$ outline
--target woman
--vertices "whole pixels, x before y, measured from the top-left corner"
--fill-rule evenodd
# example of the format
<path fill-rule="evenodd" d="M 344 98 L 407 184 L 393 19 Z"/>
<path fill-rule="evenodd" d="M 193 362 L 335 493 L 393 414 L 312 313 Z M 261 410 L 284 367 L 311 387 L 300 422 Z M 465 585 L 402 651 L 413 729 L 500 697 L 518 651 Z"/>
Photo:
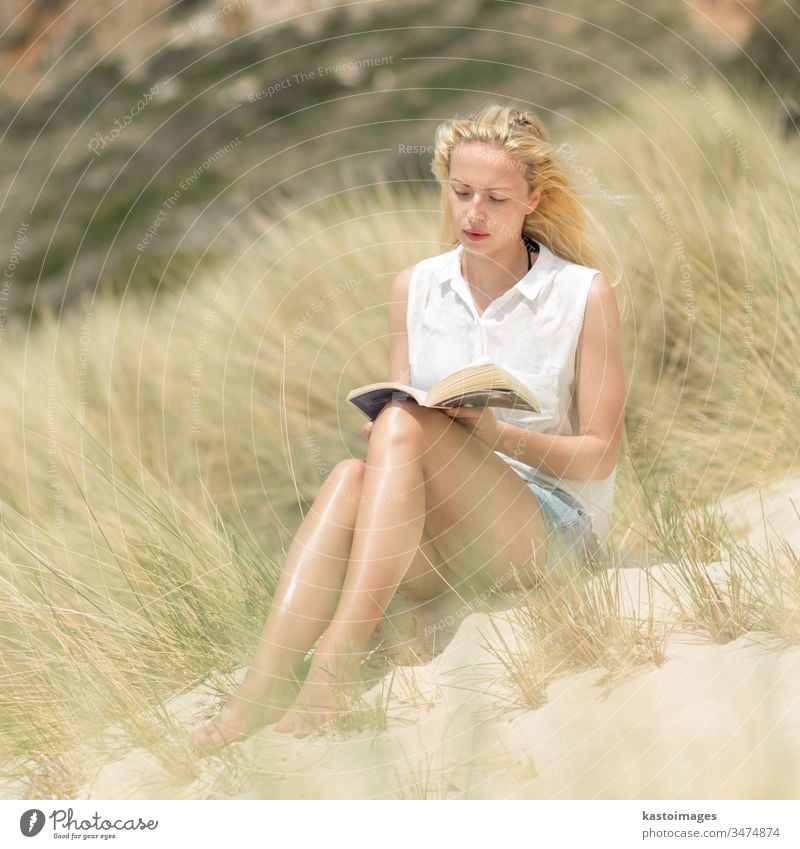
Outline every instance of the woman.
<path fill-rule="evenodd" d="M 390 378 L 427 389 L 444 375 L 483 357 L 507 368 L 534 391 L 543 404 L 541 414 L 509 410 L 433 410 L 407 399 L 390 402 L 364 430 L 369 439 L 366 460 L 343 459 L 324 482 L 288 553 L 252 667 L 219 716 L 192 735 L 201 749 L 217 749 L 273 721 L 276 731 L 304 736 L 337 713 L 340 688 L 359 681 L 361 656 L 370 637 L 396 590 L 422 602 L 449 590 L 531 586 L 566 553 L 589 557 L 603 552 L 623 423 L 624 389 L 618 310 L 612 288 L 602 273 L 583 262 L 593 258 L 591 237 L 570 181 L 536 118 L 511 106 L 488 104 L 466 118 L 449 121 L 438 128 L 432 169 L 442 187 L 445 243 L 456 247 L 402 270 L 392 284 L 390 311 Z M 305 654 L 319 640 L 303 685 L 294 683 Z"/>

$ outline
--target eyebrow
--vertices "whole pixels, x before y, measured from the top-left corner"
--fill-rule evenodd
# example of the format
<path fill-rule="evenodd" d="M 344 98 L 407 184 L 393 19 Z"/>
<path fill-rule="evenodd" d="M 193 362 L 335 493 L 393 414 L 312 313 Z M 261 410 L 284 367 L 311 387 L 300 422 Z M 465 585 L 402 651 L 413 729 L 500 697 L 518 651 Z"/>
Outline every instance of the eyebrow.
<path fill-rule="evenodd" d="M 485 190 L 488 191 L 506 191 L 508 192 L 513 191 L 511 187 L 486 187 Z M 476 188 L 470 184 L 460 180 L 456 179 L 449 179 L 448 182 L 453 183 L 457 183 L 466 186 L 470 188 Z"/>

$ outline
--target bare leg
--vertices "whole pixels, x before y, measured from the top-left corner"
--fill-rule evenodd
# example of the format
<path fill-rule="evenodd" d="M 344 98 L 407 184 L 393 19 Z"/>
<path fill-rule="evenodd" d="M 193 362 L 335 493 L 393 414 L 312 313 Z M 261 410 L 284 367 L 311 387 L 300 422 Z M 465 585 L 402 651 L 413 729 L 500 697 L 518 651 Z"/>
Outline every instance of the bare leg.
<path fill-rule="evenodd" d="M 493 580 L 505 586 L 512 578 L 531 585 L 544 558 L 544 528 L 536 499 L 515 472 L 491 450 L 444 414 L 406 401 L 389 404 L 377 418 L 370 439 L 360 507 L 356 519 L 349 564 L 338 605 L 319 642 L 307 676 L 296 700 L 274 728 L 303 737 L 340 710 L 337 690 L 357 688 L 361 656 L 369 638 L 413 560 L 427 522 L 433 539 L 450 567 L 462 574 L 467 583 Z M 477 552 L 474 560 L 462 556 L 468 547 Z"/>
<path fill-rule="evenodd" d="M 278 720 L 296 692 L 295 674 L 304 657 L 329 622 L 335 610 L 347 567 L 361 484 L 362 464 L 357 460 L 347 460 L 338 464 L 323 484 L 291 545 L 279 579 L 274 598 L 251 665 L 242 684 L 231 697 L 220 715 L 211 723 L 198 729 L 193 734 L 194 741 L 203 748 L 214 749 L 245 736 L 260 726 Z"/>
<path fill-rule="evenodd" d="M 297 692 L 296 675 L 300 663 L 329 623 L 336 609 L 348 564 L 357 514 L 361 503 L 365 465 L 362 460 L 350 459 L 339 462 L 323 484 L 308 514 L 296 534 L 282 569 L 275 595 L 252 662 L 242 683 L 215 720 L 193 732 L 193 739 L 202 749 L 213 750 L 245 737 L 256 729 L 281 717 Z M 432 597 L 446 590 L 453 577 L 426 535 L 425 545 L 412 552 L 413 561 L 406 574 L 409 595 L 419 600 Z"/>
<path fill-rule="evenodd" d="M 347 573 L 336 611 L 316 650 L 306 679 L 295 703 L 275 727 L 276 731 L 303 736 L 336 714 L 341 705 L 339 690 L 356 691 L 360 682 L 360 666 L 363 649 L 413 560 L 422 538 L 426 513 L 425 484 L 419 446 L 421 434 L 405 436 L 399 429 L 396 417 L 382 413 L 376 420 L 370 439 L 360 507 L 358 511 Z"/>

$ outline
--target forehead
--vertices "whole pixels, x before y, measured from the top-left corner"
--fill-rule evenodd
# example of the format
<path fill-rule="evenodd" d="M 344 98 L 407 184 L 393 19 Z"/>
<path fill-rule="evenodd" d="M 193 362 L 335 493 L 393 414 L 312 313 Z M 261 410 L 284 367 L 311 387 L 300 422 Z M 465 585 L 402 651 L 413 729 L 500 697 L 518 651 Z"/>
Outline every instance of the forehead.
<path fill-rule="evenodd" d="M 522 165 L 502 146 L 483 142 L 463 142 L 455 147 L 452 153 L 449 176 L 451 180 L 466 183 L 474 187 L 504 187 L 511 188 L 527 186 Z"/>

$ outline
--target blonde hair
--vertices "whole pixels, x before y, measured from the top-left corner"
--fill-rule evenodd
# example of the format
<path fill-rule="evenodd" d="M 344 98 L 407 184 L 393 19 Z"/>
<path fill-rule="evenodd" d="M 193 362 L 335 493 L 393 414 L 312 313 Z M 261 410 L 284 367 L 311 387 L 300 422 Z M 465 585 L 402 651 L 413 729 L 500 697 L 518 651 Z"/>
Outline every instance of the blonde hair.
<path fill-rule="evenodd" d="M 439 125 L 435 134 L 434 153 L 431 168 L 441 187 L 442 241 L 449 249 L 458 243 L 448 210 L 448 182 L 452 153 L 457 145 L 467 142 L 483 142 L 502 146 L 519 163 L 530 190 L 541 190 L 540 201 L 534 210 L 524 218 L 522 233 L 544 244 L 555 254 L 569 261 L 604 271 L 611 263 L 607 236 L 582 201 L 566 166 L 560 159 L 557 148 L 550 143 L 547 132 L 534 114 L 511 105 L 489 102 L 475 110 L 465 118 L 456 117 Z M 608 278 L 613 285 L 619 281 Z"/>

